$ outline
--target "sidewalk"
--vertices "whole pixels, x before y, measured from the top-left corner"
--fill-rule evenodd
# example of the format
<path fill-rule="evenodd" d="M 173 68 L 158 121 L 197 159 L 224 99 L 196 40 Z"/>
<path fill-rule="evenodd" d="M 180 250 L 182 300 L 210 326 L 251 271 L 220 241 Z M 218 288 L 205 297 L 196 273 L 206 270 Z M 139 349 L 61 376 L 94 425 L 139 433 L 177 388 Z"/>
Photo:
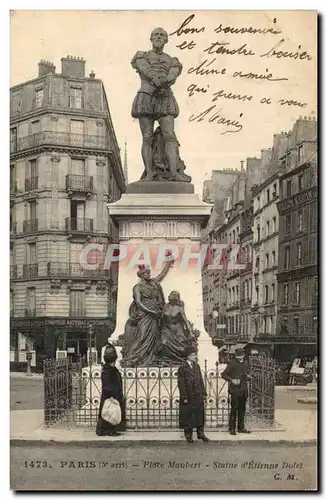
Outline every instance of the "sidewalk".
<path fill-rule="evenodd" d="M 122 446 L 134 445 L 138 442 L 147 443 L 173 443 L 181 440 L 183 436 L 181 432 L 168 430 L 159 432 L 155 430 L 127 431 L 118 437 L 98 437 L 93 430 L 80 427 L 70 429 L 55 427 L 45 428 L 43 421 L 43 410 L 13 410 L 11 414 L 11 445 L 67 444 L 79 446 L 84 445 L 108 445 L 108 442 Z M 226 431 L 214 431 L 206 430 L 206 434 L 212 442 L 245 443 L 282 443 L 315 444 L 317 439 L 317 412 L 313 410 L 302 410 L 297 414 L 292 410 L 276 410 L 276 425 L 274 430 L 254 430 L 249 434 L 239 434 L 233 437 Z"/>

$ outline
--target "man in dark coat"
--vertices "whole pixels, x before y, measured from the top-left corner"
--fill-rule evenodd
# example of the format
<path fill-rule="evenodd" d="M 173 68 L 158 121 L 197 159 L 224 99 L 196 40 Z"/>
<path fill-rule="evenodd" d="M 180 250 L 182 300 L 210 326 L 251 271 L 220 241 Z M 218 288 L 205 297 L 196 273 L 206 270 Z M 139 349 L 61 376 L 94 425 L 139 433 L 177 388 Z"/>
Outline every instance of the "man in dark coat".
<path fill-rule="evenodd" d="M 108 435 L 111 436 L 117 436 L 121 435 L 117 431 L 125 431 L 125 407 L 124 403 L 122 379 L 120 372 L 115 366 L 115 363 L 117 359 L 117 353 L 115 347 L 111 344 L 107 344 L 103 359 L 104 363 L 102 367 L 101 379 L 102 383 L 102 391 L 99 410 L 99 415 L 96 430 L 96 434 L 100 436 Z M 101 414 L 105 399 L 114 398 L 119 402 L 122 416 L 121 423 L 115 426 L 102 419 Z"/>
<path fill-rule="evenodd" d="M 178 370 L 178 386 L 180 394 L 179 423 L 179 427 L 184 429 L 185 438 L 188 443 L 193 443 L 193 428 L 196 428 L 198 440 L 209 441 L 204 432 L 204 423 L 205 419 L 204 410 L 204 402 L 207 396 L 200 368 L 196 361 L 197 354 L 194 346 L 190 345 L 186 347 L 185 353 L 186 359 Z"/>
<path fill-rule="evenodd" d="M 245 354 L 243 348 L 235 348 L 235 358 L 230 361 L 221 376 L 229 383 L 229 393 L 231 397 L 231 407 L 229 421 L 229 431 L 231 435 L 236 435 L 236 418 L 238 422 L 238 433 L 250 433 L 250 431 L 245 428 L 244 422 L 246 407 L 246 402 L 248 395 L 248 390 L 247 383 L 250 377 L 248 374 L 248 364 L 245 359 Z"/>

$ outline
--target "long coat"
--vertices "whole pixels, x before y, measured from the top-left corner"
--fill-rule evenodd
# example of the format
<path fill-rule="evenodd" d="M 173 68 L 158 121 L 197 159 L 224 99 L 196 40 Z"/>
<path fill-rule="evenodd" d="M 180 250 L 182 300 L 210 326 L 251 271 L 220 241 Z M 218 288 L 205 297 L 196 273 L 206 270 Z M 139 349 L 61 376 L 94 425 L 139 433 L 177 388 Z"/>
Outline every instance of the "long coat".
<path fill-rule="evenodd" d="M 232 359 L 227 365 L 224 371 L 221 376 L 224 380 L 228 381 L 229 385 L 229 394 L 234 395 L 248 397 L 248 388 L 247 384 L 249 376 L 248 375 L 248 363 L 245 359 L 242 363 L 236 359 Z M 235 385 L 232 383 L 232 379 L 240 379 L 240 385 Z"/>
<path fill-rule="evenodd" d="M 125 407 L 123 393 L 122 379 L 119 371 L 116 367 L 105 364 L 103 367 L 101 375 L 102 387 L 102 391 L 100 403 L 98 420 L 96 430 L 96 435 L 107 435 L 111 432 L 116 431 L 121 431 L 125 430 Z M 120 404 L 122 415 L 122 422 L 116 426 L 110 424 L 101 418 L 101 414 L 104 403 L 105 400 L 112 397 L 115 398 Z"/>
<path fill-rule="evenodd" d="M 196 428 L 204 425 L 205 418 L 204 411 L 204 398 L 207 396 L 200 368 L 196 362 L 191 368 L 186 360 L 182 364 L 179 368 L 178 373 L 178 386 L 180 394 L 179 421 L 179 428 Z M 188 403 L 182 402 L 187 399 Z"/>

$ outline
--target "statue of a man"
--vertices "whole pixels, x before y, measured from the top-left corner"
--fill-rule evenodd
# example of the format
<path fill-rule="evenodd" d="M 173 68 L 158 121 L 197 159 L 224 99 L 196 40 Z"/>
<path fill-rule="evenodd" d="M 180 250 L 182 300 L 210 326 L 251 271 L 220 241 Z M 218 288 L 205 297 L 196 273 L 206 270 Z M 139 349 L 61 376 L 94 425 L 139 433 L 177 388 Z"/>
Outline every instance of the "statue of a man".
<path fill-rule="evenodd" d="M 147 180 L 153 180 L 154 174 L 152 167 L 152 149 L 155 121 L 159 122 L 162 135 L 165 141 L 165 154 L 168 160 L 171 179 L 177 181 L 185 181 L 178 171 L 178 144 L 174 130 L 174 120 L 179 114 L 178 105 L 170 87 L 174 84 L 182 70 L 182 66 L 178 59 L 174 58 L 163 52 L 163 48 L 168 41 L 168 34 L 163 28 L 155 28 L 151 34 L 152 50 L 146 52 L 140 51 L 136 53 L 131 62 L 132 66 L 136 69 L 140 76 L 141 86 L 134 100 L 132 107 L 132 118 L 138 118 L 143 138 L 142 149 L 142 156 L 145 168 Z"/>

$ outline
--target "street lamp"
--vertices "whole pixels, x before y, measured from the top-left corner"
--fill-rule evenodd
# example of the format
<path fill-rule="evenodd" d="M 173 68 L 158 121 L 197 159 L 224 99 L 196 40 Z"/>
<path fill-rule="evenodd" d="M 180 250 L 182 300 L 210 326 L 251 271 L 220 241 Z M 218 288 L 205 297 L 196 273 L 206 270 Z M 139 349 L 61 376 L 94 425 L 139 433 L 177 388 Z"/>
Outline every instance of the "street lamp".
<path fill-rule="evenodd" d="M 93 326 L 94 325 L 90 324 L 88 330 L 88 337 L 87 335 L 88 341 L 88 363 L 91 371 L 92 361 L 92 343 L 94 331 L 93 330 Z"/>

